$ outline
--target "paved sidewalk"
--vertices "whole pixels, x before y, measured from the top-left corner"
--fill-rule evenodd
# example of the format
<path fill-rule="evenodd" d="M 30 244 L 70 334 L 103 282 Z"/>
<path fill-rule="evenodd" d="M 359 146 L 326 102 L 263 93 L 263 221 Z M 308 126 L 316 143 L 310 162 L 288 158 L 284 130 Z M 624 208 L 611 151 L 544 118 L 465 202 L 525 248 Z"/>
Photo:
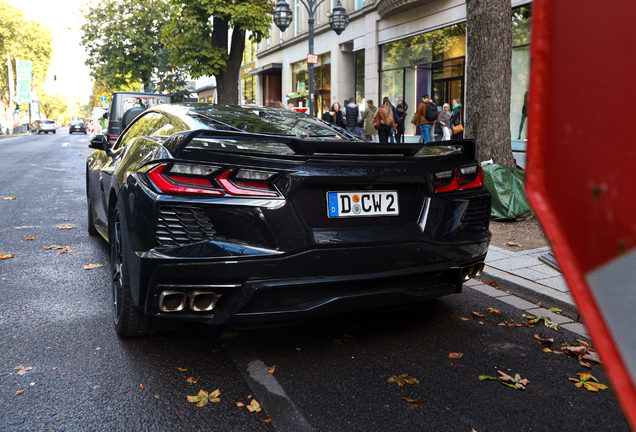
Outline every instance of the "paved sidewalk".
<path fill-rule="evenodd" d="M 494 246 L 490 246 L 485 262 L 486 266 L 479 280 L 468 281 L 465 286 L 475 289 L 521 309 L 531 315 L 540 316 L 548 316 L 556 323 L 567 329 L 575 332 L 582 336 L 589 337 L 583 324 L 579 322 L 578 311 L 562 274 L 558 271 L 540 261 L 539 257 L 551 251 L 550 247 L 546 247 L 516 252 Z M 557 315 L 537 305 L 537 301 L 548 307 L 557 307 L 563 309 L 563 315 Z M 499 289 L 487 284 L 491 279 L 499 283 Z"/>

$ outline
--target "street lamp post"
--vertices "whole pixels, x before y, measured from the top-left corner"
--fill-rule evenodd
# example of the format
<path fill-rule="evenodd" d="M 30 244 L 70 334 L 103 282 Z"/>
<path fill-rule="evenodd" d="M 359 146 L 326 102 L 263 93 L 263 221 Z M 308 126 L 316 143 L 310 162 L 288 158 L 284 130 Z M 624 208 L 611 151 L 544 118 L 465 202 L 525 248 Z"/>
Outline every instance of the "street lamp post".
<path fill-rule="evenodd" d="M 293 14 L 289 6 L 284 0 L 280 0 L 275 7 L 273 14 L 273 18 L 275 23 L 282 33 L 284 32 L 291 23 L 293 18 Z M 308 32 L 309 44 L 309 50 L 308 54 L 314 54 L 314 34 L 315 14 L 318 8 L 325 0 L 299 0 L 307 10 L 309 16 L 308 20 L 309 28 Z M 349 19 L 345 9 L 341 4 L 340 0 L 337 0 L 337 3 L 330 15 L 329 20 L 331 28 L 339 35 L 346 29 Z M 309 86 L 309 103 L 310 115 L 314 116 L 314 65 L 308 62 Z"/>

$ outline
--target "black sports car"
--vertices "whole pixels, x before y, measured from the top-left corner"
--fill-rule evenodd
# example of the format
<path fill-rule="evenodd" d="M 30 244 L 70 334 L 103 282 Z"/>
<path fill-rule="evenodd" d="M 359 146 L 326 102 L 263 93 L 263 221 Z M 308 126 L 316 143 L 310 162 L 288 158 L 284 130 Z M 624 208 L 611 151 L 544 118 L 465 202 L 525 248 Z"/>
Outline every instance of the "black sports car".
<path fill-rule="evenodd" d="M 480 273 L 491 237 L 489 226 L 491 196 L 484 186 L 483 172 L 475 160 L 476 142 L 468 140 L 445 142 L 446 146 L 369 143 L 305 114 L 282 109 L 201 104 L 172 104 L 148 109 L 131 123 L 111 148 L 106 137 L 98 135 L 89 145 L 96 150 L 87 159 L 88 232 L 101 235 L 110 242 L 114 321 L 117 333 L 123 336 L 144 335 L 168 330 L 179 320 L 246 326 L 280 322 L 291 322 L 322 314 L 417 303 L 440 296 L 461 292 L 463 281 Z"/>

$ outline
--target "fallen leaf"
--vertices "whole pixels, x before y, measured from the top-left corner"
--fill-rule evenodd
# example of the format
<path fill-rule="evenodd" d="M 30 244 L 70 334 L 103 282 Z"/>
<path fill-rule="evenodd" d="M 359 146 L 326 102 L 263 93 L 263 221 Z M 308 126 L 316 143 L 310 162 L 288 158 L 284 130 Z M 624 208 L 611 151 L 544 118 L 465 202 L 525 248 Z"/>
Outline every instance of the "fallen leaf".
<path fill-rule="evenodd" d="M 16 392 L 14 396 L 16 396 L 21 394 L 25 391 L 24 390 L 20 390 Z"/>
<path fill-rule="evenodd" d="M 228 340 L 232 339 L 240 335 L 240 332 L 229 330 L 225 330 L 221 337 Z"/>
<path fill-rule="evenodd" d="M 90 265 L 85 265 L 83 266 L 84 270 L 89 270 L 101 267 L 103 267 L 103 265 L 99 264 L 88 264 Z"/>
<path fill-rule="evenodd" d="M 583 361 L 580 361 L 580 365 L 584 367 L 591 368 L 591 364 Z"/>
<path fill-rule="evenodd" d="M 476 317 L 486 317 L 487 315 L 477 312 L 472 312 L 472 315 Z"/>
<path fill-rule="evenodd" d="M 536 305 L 537 303 L 537 306 L 541 307 L 542 304 L 541 301 L 537 301 Z"/>
<path fill-rule="evenodd" d="M 76 226 L 71 224 L 60 224 L 62 225 L 57 225 L 57 228 L 60 229 L 72 229 L 76 228 Z"/>
<path fill-rule="evenodd" d="M 35 236 L 29 236 L 31 237 L 27 237 L 23 240 L 34 240 L 35 238 Z"/>
<path fill-rule="evenodd" d="M 414 407 L 419 407 L 421 402 L 421 400 L 408 397 L 402 397 L 402 400 L 405 400 L 406 402 L 414 404 Z"/>
<path fill-rule="evenodd" d="M 418 382 L 420 381 L 415 378 L 407 378 L 408 374 L 409 373 L 405 373 L 398 376 L 394 375 L 390 377 L 387 381 L 389 383 L 397 383 L 399 387 L 403 387 L 405 382 L 412 385 L 420 383 Z"/>
<path fill-rule="evenodd" d="M 468 321 L 469 321 L 469 318 L 467 318 L 461 317 L 461 320 Z"/>
<path fill-rule="evenodd" d="M 268 374 L 273 374 L 275 371 L 276 365 L 275 365 L 271 367 L 266 368 L 268 369 Z"/>
<path fill-rule="evenodd" d="M 67 218 L 69 219 L 62 219 L 65 221 L 72 221 L 75 219 L 71 218 Z"/>
<path fill-rule="evenodd" d="M 218 397 L 220 394 L 220 390 L 218 389 L 213 392 L 208 394 L 209 393 L 202 390 L 201 389 L 197 396 L 187 396 L 188 402 L 197 402 L 196 406 L 201 407 L 205 405 L 209 402 L 220 402 L 220 399 Z"/>
<path fill-rule="evenodd" d="M 526 379 L 521 379 L 520 374 L 515 374 L 514 378 L 499 370 L 498 371 L 500 377 L 495 377 L 487 375 L 480 375 L 479 378 L 481 380 L 496 380 L 505 385 L 509 387 L 514 388 L 520 390 L 525 390 L 525 386 L 531 382 Z"/>
<path fill-rule="evenodd" d="M 499 313 L 501 312 L 497 309 L 491 308 L 493 307 L 488 307 L 487 310 L 491 313 Z"/>
<path fill-rule="evenodd" d="M 182 371 L 187 371 L 187 368 L 183 368 L 179 367 L 177 368 L 178 370 L 184 372 Z"/>
<path fill-rule="evenodd" d="M 546 327 L 553 329 L 558 330 L 559 328 L 558 324 L 554 323 L 549 317 L 543 316 L 538 317 L 534 316 L 527 316 L 528 322 L 530 324 L 535 324 L 539 322 L 541 320 L 543 320 Z"/>
<path fill-rule="evenodd" d="M 257 413 L 261 411 L 261 408 L 258 402 L 254 399 L 252 399 L 251 403 L 247 407 L 248 411 Z"/>
<path fill-rule="evenodd" d="M 8 197 L 3 197 L 3 200 L 15 200 L 16 198 L 16 196 L 12 196 Z"/>
<path fill-rule="evenodd" d="M 535 334 L 534 337 L 538 342 L 540 344 L 551 344 L 555 341 L 554 340 L 553 338 L 545 339 L 541 338 L 538 334 Z"/>
<path fill-rule="evenodd" d="M 520 244 L 515 242 L 507 242 L 503 244 L 511 247 L 524 247 Z"/>
<path fill-rule="evenodd" d="M 188 383 L 193 384 L 198 383 L 200 380 L 197 378 L 192 377 L 188 377 L 186 380 Z"/>
<path fill-rule="evenodd" d="M 492 280 L 488 282 L 488 285 L 492 286 L 496 288 L 499 288 L 499 283 L 497 281 L 493 280 Z"/>
<path fill-rule="evenodd" d="M 301 351 L 303 349 L 301 348 L 296 348 L 297 351 Z"/>
<path fill-rule="evenodd" d="M 552 352 L 552 351 L 551 349 L 546 347 L 547 348 L 543 348 L 542 351 L 547 352 Z"/>
<path fill-rule="evenodd" d="M 449 358 L 454 359 L 458 359 L 463 357 L 463 353 L 449 353 Z"/>
<path fill-rule="evenodd" d="M 140 388 L 143 389 L 144 389 L 144 388 L 143 384 L 140 384 Z"/>
<path fill-rule="evenodd" d="M 237 402 L 236 405 L 239 407 L 244 407 L 245 405 L 245 404 L 241 402 Z"/>
<path fill-rule="evenodd" d="M 549 311 L 560 315 L 561 313 L 562 315 L 562 310 L 558 308 L 554 307 L 548 309 Z"/>
<path fill-rule="evenodd" d="M 265 423 L 269 423 L 271 422 L 273 418 L 269 417 L 271 418 L 263 419 L 262 422 Z"/>
<path fill-rule="evenodd" d="M 10 253 L 6 254 L 0 253 L 0 260 L 8 259 L 13 258 L 14 258 L 15 253 Z"/>
<path fill-rule="evenodd" d="M 57 370 L 57 367 L 53 368 L 50 370 L 54 371 Z"/>
<path fill-rule="evenodd" d="M 52 245 L 46 246 L 46 245 L 42 247 L 46 250 L 56 250 L 65 248 L 62 246 L 56 245 Z"/>
<path fill-rule="evenodd" d="M 594 377 L 588 372 L 581 372 L 583 373 L 578 373 L 579 379 L 569 378 L 569 380 L 574 381 L 576 387 L 580 388 L 582 387 L 588 390 L 588 391 L 597 392 L 600 390 L 604 390 L 608 388 L 606 385 L 602 384 Z"/>
<path fill-rule="evenodd" d="M 222 351 L 219 349 L 215 349 L 210 352 L 213 354 L 220 352 Z"/>
<path fill-rule="evenodd" d="M 24 229 L 33 228 L 33 226 L 21 226 L 17 227 L 14 227 L 14 229 Z"/>
<path fill-rule="evenodd" d="M 28 371 L 33 370 L 33 367 L 22 367 L 21 365 L 13 369 L 18 370 L 17 375 L 21 376 L 23 375 Z"/>

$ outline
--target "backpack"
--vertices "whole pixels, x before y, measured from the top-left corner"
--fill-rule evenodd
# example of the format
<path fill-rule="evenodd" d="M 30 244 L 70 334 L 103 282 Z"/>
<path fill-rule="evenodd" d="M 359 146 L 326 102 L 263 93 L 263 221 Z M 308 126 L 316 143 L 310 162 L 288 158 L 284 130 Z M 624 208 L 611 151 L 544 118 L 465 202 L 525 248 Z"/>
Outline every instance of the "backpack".
<path fill-rule="evenodd" d="M 429 102 L 427 103 L 426 104 L 426 108 L 424 117 L 429 121 L 433 121 L 437 120 L 439 114 L 438 113 L 437 108 L 433 103 Z"/>

